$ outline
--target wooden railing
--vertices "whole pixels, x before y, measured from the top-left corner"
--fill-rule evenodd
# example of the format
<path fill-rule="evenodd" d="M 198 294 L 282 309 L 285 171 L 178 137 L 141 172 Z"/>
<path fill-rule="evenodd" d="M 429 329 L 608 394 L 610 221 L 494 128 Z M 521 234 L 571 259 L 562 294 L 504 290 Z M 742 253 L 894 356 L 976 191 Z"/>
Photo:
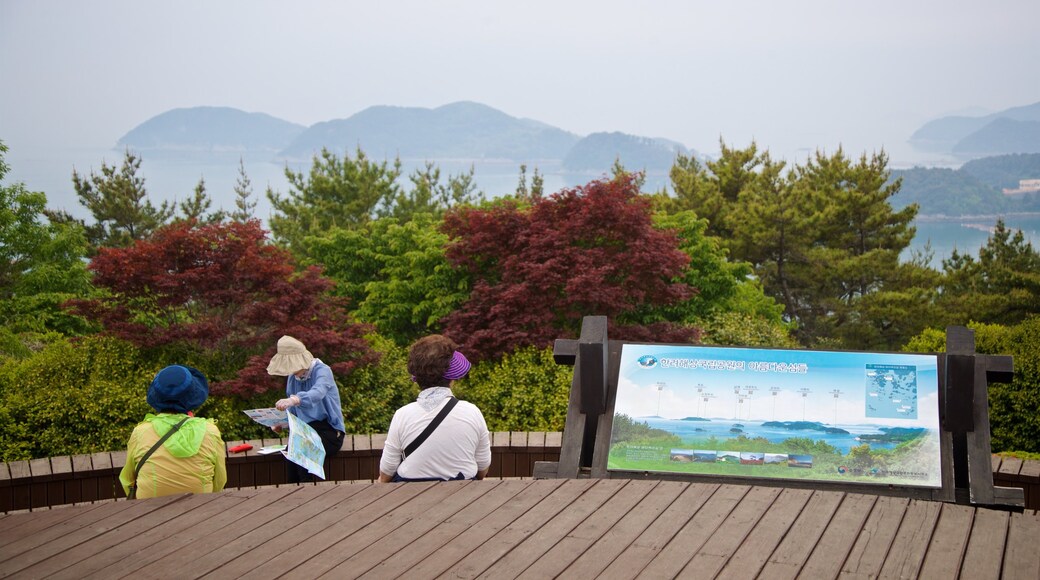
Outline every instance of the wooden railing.
<path fill-rule="evenodd" d="M 1025 491 L 1025 509 L 1040 510 L 1040 460 L 1024 460 L 1012 457 L 1003 457 L 999 455 L 992 455 L 992 466 L 994 485 L 1006 487 L 1020 487 Z"/>
<path fill-rule="evenodd" d="M 126 459 L 125 451 L 111 452 L 0 463 L 0 512 L 46 509 L 53 506 L 110 500 L 125 497 L 117 479 Z M 535 461 L 559 461 L 562 432 L 498 432 L 492 434 L 492 465 L 488 476 L 492 478 L 531 477 Z M 255 452 L 263 446 L 285 443 L 276 439 L 249 441 L 232 441 L 227 443 L 228 448 L 249 442 L 255 449 L 242 453 L 229 453 L 227 458 L 228 488 L 249 488 L 282 484 L 286 482 L 284 460 L 280 454 L 262 455 Z M 348 436 L 340 452 L 331 463 L 328 481 L 373 481 L 376 477 L 385 434 Z M 992 466 L 995 485 L 1024 488 L 1026 509 L 1040 509 L 1040 461 L 1019 459 L 994 455 Z"/>
<path fill-rule="evenodd" d="M 126 462 L 125 450 L 87 455 L 66 456 L 0 463 L 0 512 L 45 509 L 53 506 L 110 500 L 125 497 L 117 476 Z M 492 432 L 492 463 L 488 476 L 494 478 L 531 477 L 535 461 L 558 461 L 562 437 L 560 432 Z M 253 450 L 242 453 L 228 453 L 226 464 L 228 475 L 227 488 L 249 488 L 282 484 L 286 483 L 285 459 L 279 453 L 264 455 L 256 453 L 263 446 L 285 444 L 285 440 L 265 439 L 261 440 L 227 442 L 227 449 L 245 443 L 253 444 Z M 347 436 L 341 451 L 332 459 L 326 481 L 373 481 L 378 475 L 378 465 L 386 434 Z"/>

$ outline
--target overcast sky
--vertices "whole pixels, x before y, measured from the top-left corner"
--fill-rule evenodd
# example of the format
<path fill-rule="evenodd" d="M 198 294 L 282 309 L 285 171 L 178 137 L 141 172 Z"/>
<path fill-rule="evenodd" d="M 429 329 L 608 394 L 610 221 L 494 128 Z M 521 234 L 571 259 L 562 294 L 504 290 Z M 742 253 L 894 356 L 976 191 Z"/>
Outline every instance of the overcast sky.
<path fill-rule="evenodd" d="M 885 147 L 897 162 L 908 135 L 929 119 L 978 107 L 991 111 L 1040 102 L 1040 0 L 922 0 L 654 1 L 403 1 L 389 2 L 225 0 L 0 0 L 0 136 L 12 150 L 113 146 L 118 138 L 141 122 L 172 108 L 212 105 L 262 112 L 304 125 L 349 116 L 372 105 L 435 107 L 459 100 L 477 101 L 518 117 L 533 118 L 579 134 L 610 131 L 673 139 L 707 154 L 717 150 L 719 138 L 742 148 L 753 139 L 780 158 L 818 147 L 832 151 L 839 143 L 854 154 Z"/>

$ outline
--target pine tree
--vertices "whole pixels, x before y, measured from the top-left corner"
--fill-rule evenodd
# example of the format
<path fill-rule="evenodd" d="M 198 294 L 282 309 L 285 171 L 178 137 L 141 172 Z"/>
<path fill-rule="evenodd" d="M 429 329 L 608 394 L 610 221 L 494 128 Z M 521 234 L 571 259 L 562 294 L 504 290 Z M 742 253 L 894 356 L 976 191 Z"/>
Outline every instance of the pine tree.
<path fill-rule="evenodd" d="M 180 210 L 184 215 L 183 220 L 192 221 L 199 223 L 221 221 L 224 217 L 224 212 L 217 212 L 207 215 L 206 213 L 213 204 L 206 192 L 206 180 L 203 178 L 199 178 L 199 182 L 193 190 L 191 197 L 180 204 Z"/>
<path fill-rule="evenodd" d="M 229 215 L 230 219 L 237 222 L 245 222 L 255 217 L 255 209 L 257 202 L 253 197 L 253 191 L 251 181 L 246 173 L 241 156 L 238 171 L 238 175 L 234 189 L 236 195 L 235 202 L 236 210 Z"/>
<path fill-rule="evenodd" d="M 73 170 L 73 184 L 81 204 L 89 210 L 95 220 L 94 224 L 87 226 L 88 241 L 93 248 L 104 247 L 125 247 L 137 240 L 145 239 L 172 217 L 173 209 L 168 202 L 164 202 L 157 208 L 149 201 L 143 177 L 138 176 L 141 159 L 126 149 L 122 167 L 109 166 L 103 162 L 99 175 L 92 171 L 88 177 L 81 177 L 77 171 Z"/>
<path fill-rule="evenodd" d="M 341 158 L 324 148 L 314 159 L 308 175 L 286 168 L 285 173 L 292 190 L 284 196 L 268 187 L 266 194 L 272 205 L 273 212 L 270 221 L 270 228 L 275 238 L 295 252 L 303 252 L 303 241 L 306 236 L 327 231 L 335 227 L 351 228 L 368 222 L 375 217 L 379 208 L 389 206 L 398 197 L 400 190 L 397 180 L 401 173 L 401 165 L 398 159 L 391 165 L 386 162 L 379 163 L 372 161 L 358 148 L 354 159 L 348 155 Z"/>

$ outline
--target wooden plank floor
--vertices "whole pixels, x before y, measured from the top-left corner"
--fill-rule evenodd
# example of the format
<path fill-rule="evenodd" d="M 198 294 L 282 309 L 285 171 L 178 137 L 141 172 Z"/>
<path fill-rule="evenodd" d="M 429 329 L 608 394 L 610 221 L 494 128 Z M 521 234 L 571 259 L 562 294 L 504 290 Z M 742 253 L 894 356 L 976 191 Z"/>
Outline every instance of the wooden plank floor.
<path fill-rule="evenodd" d="M 389 484 L 361 482 L 230 490 L 221 493 L 99 503 L 0 515 L 0 577 L 25 578 L 438 578 L 966 578 L 1040 578 L 1040 515 L 1035 511 L 1017 513 L 893 497 L 727 484 L 575 479 Z"/>

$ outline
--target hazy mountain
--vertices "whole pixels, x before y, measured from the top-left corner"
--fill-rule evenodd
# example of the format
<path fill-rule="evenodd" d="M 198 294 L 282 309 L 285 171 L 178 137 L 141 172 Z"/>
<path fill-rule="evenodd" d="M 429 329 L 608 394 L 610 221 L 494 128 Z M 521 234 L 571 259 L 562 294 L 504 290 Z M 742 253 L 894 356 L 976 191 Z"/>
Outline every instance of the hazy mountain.
<path fill-rule="evenodd" d="M 1029 122 L 1040 122 L 1040 102 L 1029 105 L 1011 108 L 984 116 L 975 117 L 963 116 L 948 116 L 928 122 L 913 133 L 909 140 L 911 144 L 920 149 L 943 152 L 956 152 L 963 155 L 1017 153 L 1040 151 L 1035 140 L 1029 134 L 1028 129 L 1006 121 Z M 1012 147 L 1031 147 L 1027 150 L 1005 148 Z M 972 136 L 981 132 L 981 137 Z M 961 145 L 966 139 L 967 143 Z"/>
<path fill-rule="evenodd" d="M 1040 152 L 1040 121 L 1024 121 L 1005 118 L 998 118 L 983 127 L 960 140 L 952 149 L 953 154 L 969 156 L 1003 154 L 1012 153 L 1035 153 Z"/>
<path fill-rule="evenodd" d="M 499 159 L 526 162 L 561 159 L 581 137 L 537 121 L 513 117 L 488 106 L 472 102 L 457 102 L 432 109 L 411 107 L 379 106 L 370 107 L 346 119 L 317 123 L 302 133 L 279 154 L 286 159 L 309 159 L 324 147 L 339 154 L 353 151 L 359 147 L 370 157 L 433 160 L 444 159 L 467 160 L 482 160 Z"/>
<path fill-rule="evenodd" d="M 529 164 L 535 167 L 560 169 L 573 173 L 608 173 L 618 158 L 627 169 L 666 176 L 677 154 L 695 154 L 680 143 L 671 140 L 602 132 L 583 137 L 538 121 L 514 117 L 486 105 L 472 102 L 457 102 L 435 108 L 373 106 L 347 118 L 320 122 L 306 128 L 267 115 L 223 107 L 200 107 L 170 110 L 143 123 L 119 139 L 119 146 L 141 151 L 146 158 L 188 156 L 220 161 L 237 160 L 240 154 L 254 159 L 308 162 L 324 147 L 339 155 L 354 154 L 357 147 L 374 160 L 399 158 L 406 164 L 418 161 Z"/>
<path fill-rule="evenodd" d="M 624 167 L 632 172 L 644 170 L 650 173 L 668 173 L 678 153 L 689 155 L 690 151 L 680 143 L 664 139 L 640 137 L 617 132 L 591 134 L 575 144 L 563 159 L 563 170 L 570 172 L 603 172 L 609 170 L 619 158 Z"/>
<path fill-rule="evenodd" d="M 231 153 L 235 155 L 242 154 L 258 154 L 270 156 L 282 149 L 303 131 L 305 127 L 262 113 L 249 113 L 229 107 L 194 107 L 174 109 L 158 115 L 142 123 L 124 135 L 117 143 L 118 148 L 128 147 L 136 151 L 144 152 L 148 157 L 159 155 Z"/>

